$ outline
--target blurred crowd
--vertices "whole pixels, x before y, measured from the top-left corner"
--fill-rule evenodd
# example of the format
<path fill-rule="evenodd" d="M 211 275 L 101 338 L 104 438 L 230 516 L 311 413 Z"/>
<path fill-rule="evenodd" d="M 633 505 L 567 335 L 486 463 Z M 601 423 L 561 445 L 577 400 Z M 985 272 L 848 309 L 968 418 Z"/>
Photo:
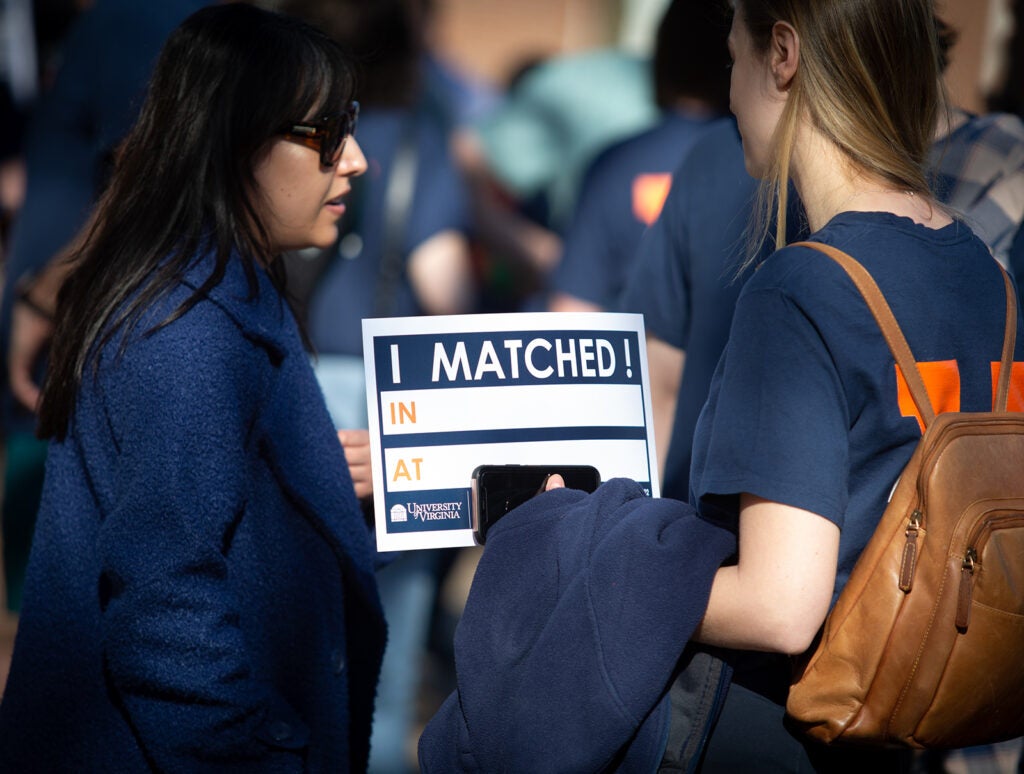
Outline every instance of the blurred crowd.
<path fill-rule="evenodd" d="M 367 428 L 360 320 L 369 317 L 528 311 L 625 311 L 645 313 L 663 492 L 687 500 L 690 438 L 729 325 L 753 194 L 729 110 L 728 19 L 716 3 L 664 1 L 645 54 L 614 46 L 524 60 L 504 83 L 488 82 L 457 67 L 436 42 L 437 0 L 266 0 L 254 4 L 304 18 L 341 43 L 359 65 L 357 138 L 367 161 L 367 173 L 355 179 L 338 238 L 332 246 L 293 251 L 285 257 L 293 308 L 306 326 L 316 374 L 337 429 Z M 35 436 L 35 415 L 61 273 L 56 259 L 85 222 L 117 159 L 119 143 L 135 119 L 156 53 L 171 30 L 205 0 L 4 0 L 0 22 L 0 204 L 3 490 L 3 587 L 9 615 L 18 614 L 48 445 Z M 389 634 L 374 723 L 371 772 L 412 771 L 418 730 L 453 686 L 451 640 L 477 556 L 469 550 L 409 552 L 377 573 Z M 1024 101 L 1021 2 L 1016 2 L 1017 32 L 1006 39 L 1002 66 L 989 85 L 990 115 L 955 111 L 950 125 L 935 128 L 935 193 L 965 214 L 1000 262 L 1024 280 Z M 1008 750 L 918 761 L 922 769 L 975 771 L 1016 754 Z M 705 249 L 711 265 L 673 270 L 658 256 Z M 955 30 L 944 29 L 950 57 L 956 58 Z"/>

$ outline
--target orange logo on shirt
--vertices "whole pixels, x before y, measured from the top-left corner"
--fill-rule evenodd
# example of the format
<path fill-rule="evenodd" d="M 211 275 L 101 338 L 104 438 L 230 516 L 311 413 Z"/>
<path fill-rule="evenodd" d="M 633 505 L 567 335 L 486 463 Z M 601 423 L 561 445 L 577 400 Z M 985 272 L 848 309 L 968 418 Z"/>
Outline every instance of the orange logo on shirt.
<path fill-rule="evenodd" d="M 955 412 L 960 411 L 960 377 L 957 363 L 954 359 L 948 361 L 918 362 L 917 365 L 935 413 Z M 1024 363 L 1014 362 L 1012 366 L 1010 387 L 1008 399 L 1007 410 L 1013 412 L 1024 412 Z M 912 398 L 904 376 L 897 364 L 896 369 L 898 402 L 902 416 L 915 417 L 923 433 L 924 427 L 922 418 Z M 994 361 L 991 365 L 992 393 L 994 405 L 998 382 L 1000 363 Z"/>
<path fill-rule="evenodd" d="M 917 365 L 935 414 L 960 411 L 960 378 L 957 362 L 953 360 L 930 362 L 918 362 Z M 896 371 L 898 401 L 902 416 L 912 416 L 917 418 L 920 428 L 924 431 L 923 420 L 911 396 L 909 387 L 901 370 L 897 364 Z"/>
<path fill-rule="evenodd" d="M 657 174 L 642 174 L 633 179 L 632 192 L 633 214 L 640 221 L 649 226 L 655 222 L 660 214 L 670 189 L 672 180 L 671 174 L 665 173 Z"/>
<path fill-rule="evenodd" d="M 1024 412 L 1024 363 L 1014 362 L 1011 367 L 1011 374 L 1007 406 L 1007 410 L 1013 412 Z M 995 403 L 998 381 L 1002 365 L 998 362 L 991 363 L 993 404 Z"/>

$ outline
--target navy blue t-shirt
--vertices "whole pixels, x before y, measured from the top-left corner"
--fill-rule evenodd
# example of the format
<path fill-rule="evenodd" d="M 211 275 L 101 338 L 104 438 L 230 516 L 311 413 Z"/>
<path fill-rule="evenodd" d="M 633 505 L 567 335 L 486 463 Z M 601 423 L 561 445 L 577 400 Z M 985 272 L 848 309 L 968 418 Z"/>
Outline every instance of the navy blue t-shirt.
<path fill-rule="evenodd" d="M 717 122 L 705 131 L 673 175 L 674 182 L 659 219 L 643 236 L 618 306 L 624 311 L 644 314 L 646 332 L 687 353 L 662 484 L 662 495 L 682 500 L 688 499 L 691 443 L 697 418 L 707 396 L 714 370 L 726 342 L 735 303 L 746 277 L 734 278 L 747 250 L 747 229 L 758 183 L 746 173 L 741 141 L 731 118 Z"/>
<path fill-rule="evenodd" d="M 562 258 L 551 279 L 552 289 L 609 309 L 616 303 L 644 230 L 658 218 L 670 188 L 673 170 L 708 126 L 708 119 L 670 111 L 656 127 L 612 146 L 599 155 L 586 172 L 572 222 L 567 234 Z"/>
<path fill-rule="evenodd" d="M 1020 300 L 1024 303 L 1024 225 L 1022 225 L 1018 231 L 1010 250 L 1010 269 L 1017 281 Z"/>
<path fill-rule="evenodd" d="M 326 354 L 362 355 L 361 319 L 375 315 L 376 292 L 384 243 L 385 199 L 392 166 L 405 132 L 416 149 L 414 192 L 401 239 L 402 272 L 396 285 L 387 316 L 415 316 L 423 313 L 403 270 L 409 254 L 424 241 L 444 230 L 466 231 L 469 222 L 468 201 L 463 180 L 450 154 L 446 125 L 441 118 L 428 110 L 374 108 L 362 111 L 357 138 L 368 163 L 368 171 L 355 183 L 361 187 L 360 200 L 344 217 L 352 217 L 357 210 L 359 221 L 353 228 L 361 243 L 361 249 L 337 256 L 318 284 L 310 303 L 309 327 L 312 340 L 318 352 Z"/>
<path fill-rule="evenodd" d="M 702 516 L 736 527 L 740 492 L 744 492 L 818 513 L 841 529 L 835 594 L 840 591 L 883 511 L 891 490 L 922 435 L 912 408 L 902 408 L 898 399 L 897 370 L 887 344 L 859 292 L 841 268 L 821 252 L 805 247 L 787 247 L 771 256 L 748 280 L 737 302 L 729 338 L 695 432 L 690 497 Z M 1000 361 L 1005 321 L 1005 292 L 1000 269 L 983 243 L 959 222 L 935 231 L 888 213 L 849 213 L 840 214 L 811 238 L 848 252 L 868 269 L 886 297 L 930 388 L 945 387 L 944 397 L 935 405 L 936 411 L 991 411 L 993 396 L 993 363 Z M 1024 373 L 1015 373 L 1010 408 L 1024 411 Z M 1024 361 L 1024 316 L 1019 320 L 1015 361 Z"/>

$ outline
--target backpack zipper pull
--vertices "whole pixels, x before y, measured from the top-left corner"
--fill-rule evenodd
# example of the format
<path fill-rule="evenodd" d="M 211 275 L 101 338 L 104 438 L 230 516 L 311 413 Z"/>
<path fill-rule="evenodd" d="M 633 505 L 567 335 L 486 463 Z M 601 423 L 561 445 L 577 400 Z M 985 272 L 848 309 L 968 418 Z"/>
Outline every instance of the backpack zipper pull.
<path fill-rule="evenodd" d="M 912 587 L 914 573 L 916 565 L 917 541 L 923 514 L 919 509 L 915 509 L 912 514 L 905 534 L 906 540 L 902 556 L 900 573 L 899 588 L 905 592 L 909 592 Z"/>
<path fill-rule="evenodd" d="M 961 570 L 961 580 L 959 589 L 957 609 L 955 624 L 958 630 L 965 632 L 969 623 L 974 571 L 977 560 L 977 554 L 975 548 L 968 548 L 963 559 Z"/>

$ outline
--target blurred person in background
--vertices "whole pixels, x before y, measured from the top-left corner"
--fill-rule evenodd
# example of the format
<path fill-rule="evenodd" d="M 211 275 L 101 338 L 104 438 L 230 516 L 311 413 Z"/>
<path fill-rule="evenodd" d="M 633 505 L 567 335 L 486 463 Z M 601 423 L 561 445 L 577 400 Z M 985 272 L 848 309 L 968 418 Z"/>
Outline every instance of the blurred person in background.
<path fill-rule="evenodd" d="M 476 122 L 473 132 L 459 143 L 459 159 L 473 186 L 474 215 L 484 252 L 483 271 L 488 311 L 536 310 L 547 306 L 543 292 L 562 253 L 562 240 L 573 216 L 584 173 L 594 157 L 611 144 L 655 126 L 661 116 L 653 89 L 650 58 L 619 47 L 607 46 L 577 52 L 526 58 L 511 76 L 499 104 Z"/>
<path fill-rule="evenodd" d="M 975 114 L 953 105 L 948 115 L 940 116 L 929 158 L 933 190 L 942 201 L 962 214 L 973 230 L 988 245 L 994 256 L 1005 269 L 1024 261 L 1024 240 L 1019 239 L 1024 218 L 1024 122 L 1019 115 L 993 111 Z M 940 66 L 945 74 L 958 37 L 954 29 L 941 19 L 937 20 L 940 50 Z"/>
<path fill-rule="evenodd" d="M 654 125 L 659 118 L 648 58 L 610 47 L 554 56 L 527 64 L 512 80 L 503 101 L 476 126 L 484 163 L 497 181 L 520 202 L 533 203 L 536 219 L 560 235 L 568 226 L 586 167 L 600 151 L 610 144 Z"/>
<path fill-rule="evenodd" d="M 673 170 L 712 120 L 728 113 L 729 65 L 727 45 L 728 15 L 722 8 L 701 0 L 673 0 L 658 27 L 651 65 L 656 102 L 663 113 L 656 127 L 615 144 L 599 154 L 585 173 L 575 213 L 565 239 L 563 254 L 551 278 L 550 311 L 603 311 L 615 306 L 643 231 L 657 219 L 671 186 Z"/>
<path fill-rule="evenodd" d="M 470 221 L 464 183 L 449 151 L 452 118 L 426 78 L 424 31 L 426 5 L 419 0 L 282 0 L 278 8 L 314 23 L 351 52 L 360 66 L 360 118 L 369 170 L 355 185 L 349 220 L 335 245 L 327 250 L 289 257 L 288 265 L 309 323 L 311 339 L 317 355 L 316 367 L 338 428 L 363 428 L 367 426 L 360 320 L 371 317 L 462 313 L 474 310 L 475 289 L 466 236 Z"/>
<path fill-rule="evenodd" d="M 0 348 L 7 378 L 2 379 L 2 414 L 7 446 L 3 502 L 4 567 L 8 608 L 17 612 L 41 486 L 47 444 L 33 435 L 45 349 L 52 333 L 57 289 L 63 280 L 64 269 L 54 267 L 54 259 L 83 224 L 109 176 L 114 151 L 136 117 L 158 50 L 171 30 L 190 13 L 208 4 L 211 0 L 167 0 L 145 5 L 131 0 L 98 0 L 76 18 L 58 52 L 54 83 L 40 96 L 27 131 L 25 154 L 27 185 L 24 202 L 13 225 L 0 313 Z"/>
<path fill-rule="evenodd" d="M 469 252 L 470 213 L 464 181 L 451 153 L 452 131 L 458 120 L 452 109 L 459 99 L 428 54 L 425 36 L 431 8 L 426 0 L 284 0 L 279 7 L 319 26 L 353 55 L 360 66 L 360 141 L 368 163 L 368 173 L 355 181 L 339 238 L 327 249 L 290 254 L 287 262 L 290 284 L 307 316 L 316 374 L 352 465 L 357 494 L 369 501 L 372 491 L 361 323 L 362 318 L 466 313 L 476 309 L 476 283 Z M 391 626 L 378 694 L 369 770 L 383 774 L 408 771 L 422 666 L 433 605 L 450 552 L 418 551 L 403 553 L 377 574 L 382 603 Z"/>

